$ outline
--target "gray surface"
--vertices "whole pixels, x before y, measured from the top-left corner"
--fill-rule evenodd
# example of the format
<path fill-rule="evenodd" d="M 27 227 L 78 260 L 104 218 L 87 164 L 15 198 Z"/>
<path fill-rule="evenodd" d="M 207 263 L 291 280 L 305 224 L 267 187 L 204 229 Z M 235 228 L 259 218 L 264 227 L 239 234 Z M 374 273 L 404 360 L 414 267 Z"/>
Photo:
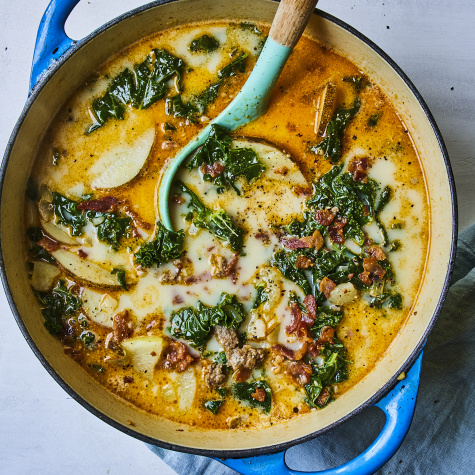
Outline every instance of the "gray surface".
<path fill-rule="evenodd" d="M 372 0 L 349 1 L 341 0 L 321 0 L 319 7 L 349 23 L 375 42 L 399 64 L 420 91 L 439 125 L 450 155 L 458 191 L 461 229 L 475 221 L 475 32 L 475 9 L 472 0 L 454 0 L 450 2 L 439 0 L 387 0 L 383 2 Z M 102 474 L 159 473 L 165 475 L 174 473 L 141 443 L 109 427 L 90 414 L 72 399 L 53 381 L 33 355 L 17 328 L 2 292 L 0 290 L 0 314 L 2 322 L 0 336 L 0 448 L 1 472 L 11 474 L 45 474 L 54 473 L 71 474 L 86 471 L 91 475 Z M 30 67 L 37 27 L 49 0 L 0 0 L 0 96 L 3 107 L 0 116 L 0 150 L 4 149 L 27 96 Z M 68 21 L 67 30 L 72 37 L 78 39 L 110 19 L 144 2 L 136 0 L 83 0 Z"/>

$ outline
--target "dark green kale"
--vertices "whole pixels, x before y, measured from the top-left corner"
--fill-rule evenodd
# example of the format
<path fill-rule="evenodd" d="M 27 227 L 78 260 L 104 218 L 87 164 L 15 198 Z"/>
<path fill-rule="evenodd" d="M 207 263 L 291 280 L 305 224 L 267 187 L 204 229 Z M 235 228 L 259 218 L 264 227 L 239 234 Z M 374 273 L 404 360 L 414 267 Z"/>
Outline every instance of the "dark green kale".
<path fill-rule="evenodd" d="M 240 252 L 243 246 L 244 234 L 244 230 L 233 223 L 230 217 L 223 209 L 215 210 L 211 210 L 204 205 L 195 193 L 190 190 L 183 182 L 177 180 L 176 184 L 182 192 L 186 193 L 191 197 L 187 206 L 193 210 L 193 223 L 196 227 L 209 230 L 213 234 L 219 239 L 228 243 L 233 251 Z"/>
<path fill-rule="evenodd" d="M 223 350 L 222 352 L 219 352 L 214 359 L 214 363 L 217 364 L 221 364 L 227 366 L 227 359 L 226 354 Z"/>
<path fill-rule="evenodd" d="M 217 325 L 237 329 L 246 318 L 243 306 L 237 299 L 235 295 L 231 295 L 223 292 L 217 305 L 213 307 L 206 306 L 202 302 L 198 302 L 197 308 L 189 307 L 185 307 L 173 312 L 170 317 L 171 325 L 171 334 L 175 337 L 181 338 L 187 340 L 196 348 L 202 348 L 206 343 L 212 331 L 212 328 Z"/>
<path fill-rule="evenodd" d="M 398 293 L 391 295 L 388 300 L 388 306 L 391 310 L 392 309 L 402 310 L 403 301 L 402 300 L 402 296 Z"/>
<path fill-rule="evenodd" d="M 170 122 L 165 122 L 165 123 L 164 127 L 165 131 L 176 131 L 176 127 L 172 124 L 168 123 Z"/>
<path fill-rule="evenodd" d="M 252 307 L 254 309 L 256 309 L 261 305 L 267 301 L 268 301 L 268 296 L 265 290 L 265 288 L 264 284 L 260 284 L 256 286 L 256 290 L 257 292 L 255 300 Z"/>
<path fill-rule="evenodd" d="M 73 236 L 79 236 L 83 234 L 83 228 L 86 224 L 86 219 L 81 210 L 76 207 L 79 203 L 64 196 L 56 192 L 53 192 L 53 210 L 58 222 L 70 228 Z"/>
<path fill-rule="evenodd" d="M 319 339 L 321 331 L 324 327 L 328 326 L 336 328 L 344 316 L 342 311 L 333 310 L 326 306 L 319 306 L 317 310 L 317 315 L 313 325 L 310 329 L 311 333 L 315 339 Z"/>
<path fill-rule="evenodd" d="M 32 260 L 41 260 L 49 263 L 53 263 L 56 261 L 55 260 L 45 249 L 40 246 L 35 244 L 29 250 L 29 256 L 30 256 Z"/>
<path fill-rule="evenodd" d="M 399 250 L 402 246 L 402 244 L 400 240 L 393 240 L 390 245 L 389 250 L 389 252 L 394 252 Z"/>
<path fill-rule="evenodd" d="M 40 304 L 42 313 L 45 320 L 44 325 L 51 334 L 57 334 L 61 332 L 63 328 L 63 318 L 72 314 L 78 310 L 82 304 L 81 300 L 67 290 L 63 281 L 59 281 L 56 287 L 50 293 L 36 293 L 36 296 Z"/>
<path fill-rule="evenodd" d="M 216 390 L 218 393 L 222 398 L 226 397 L 227 393 L 227 389 L 224 387 L 218 387 L 220 388 L 216 388 Z"/>
<path fill-rule="evenodd" d="M 382 191 L 377 205 L 375 211 L 375 221 L 381 233 L 382 239 L 382 245 L 386 247 L 389 241 L 386 229 L 385 228 L 379 217 L 380 214 L 389 201 L 391 196 L 391 190 L 389 186 L 386 186 Z"/>
<path fill-rule="evenodd" d="M 186 166 L 190 170 L 201 167 L 204 164 L 211 164 L 218 163 L 223 166 L 223 170 L 215 176 L 205 173 L 203 175 L 204 180 L 212 182 L 218 186 L 218 191 L 231 187 L 240 195 L 240 191 L 235 182 L 239 177 L 243 177 L 249 182 L 260 177 L 267 167 L 260 161 L 255 151 L 251 148 L 231 148 L 232 140 L 227 129 L 217 124 L 213 124 L 207 139 Z"/>
<path fill-rule="evenodd" d="M 162 49 L 153 49 L 142 63 L 135 65 L 133 71 L 127 68 L 114 78 L 103 96 L 94 100 L 91 105 L 97 121 L 87 129 L 87 135 L 103 125 L 111 118 L 123 119 L 127 105 L 131 104 L 135 109 L 145 109 L 164 97 L 169 90 L 168 81 L 175 76 L 179 85 L 184 65 L 183 61 Z"/>
<path fill-rule="evenodd" d="M 36 242 L 37 242 L 43 237 L 43 233 L 41 228 L 37 227 L 29 227 L 27 230 L 27 234 L 31 241 Z"/>
<path fill-rule="evenodd" d="M 218 412 L 220 408 L 224 401 L 222 400 L 209 400 L 204 403 L 204 407 L 209 410 L 212 414 L 217 415 Z"/>
<path fill-rule="evenodd" d="M 266 380 L 257 380 L 252 382 L 242 382 L 234 383 L 232 387 L 232 394 L 236 399 L 247 402 L 252 406 L 260 409 L 267 413 L 269 413 L 271 409 L 272 399 L 272 392 Z M 255 394 L 257 389 L 263 389 L 265 392 L 265 398 L 262 402 L 251 395 Z"/>
<path fill-rule="evenodd" d="M 202 52 L 209 53 L 215 51 L 219 46 L 219 41 L 215 37 L 205 34 L 200 37 L 195 39 L 191 42 L 189 47 L 190 51 L 195 53 L 198 52 Z"/>
<path fill-rule="evenodd" d="M 341 79 L 343 80 L 343 81 L 351 84 L 355 93 L 355 94 L 359 94 L 363 89 L 370 85 L 369 81 L 363 77 L 359 76 L 347 76 Z"/>
<path fill-rule="evenodd" d="M 250 22 L 241 22 L 239 26 L 240 26 L 241 29 L 250 31 L 258 35 L 262 35 L 262 32 L 254 23 Z"/>
<path fill-rule="evenodd" d="M 367 123 L 368 127 L 375 127 L 379 121 L 382 115 L 382 112 L 378 112 L 374 114 L 373 114 L 368 118 Z"/>
<path fill-rule="evenodd" d="M 118 217 L 115 212 L 110 213 L 102 212 L 87 211 L 86 216 L 97 228 L 97 235 L 98 239 L 110 245 L 115 250 L 119 249 L 121 238 L 129 236 L 131 221 L 131 217 Z"/>
<path fill-rule="evenodd" d="M 307 396 L 306 401 L 309 406 L 313 408 L 323 408 L 332 400 L 333 392 L 332 385 L 336 383 L 340 383 L 348 379 L 348 372 L 347 367 L 348 363 L 346 350 L 342 343 L 334 336 L 333 339 L 333 344 L 327 343 L 321 351 L 319 357 L 323 359 L 323 363 L 311 363 L 313 372 L 311 376 L 310 383 L 304 386 L 305 391 Z"/>
<path fill-rule="evenodd" d="M 175 117 L 179 117 L 189 119 L 193 123 L 197 123 L 198 121 L 197 117 L 198 113 L 198 108 L 191 103 L 183 103 L 181 95 L 177 95 L 166 99 L 166 114 Z"/>
<path fill-rule="evenodd" d="M 85 331 L 83 332 L 82 332 L 79 338 L 84 344 L 85 347 L 89 349 L 93 349 L 94 347 L 95 335 L 93 332 L 89 331 Z"/>
<path fill-rule="evenodd" d="M 245 72 L 246 67 L 245 60 L 248 56 L 248 54 L 242 51 L 239 56 L 221 69 L 218 73 L 218 77 L 222 79 L 230 77 L 235 76 L 238 72 L 241 73 Z"/>
<path fill-rule="evenodd" d="M 183 252 L 184 230 L 174 231 L 170 231 L 159 221 L 157 221 L 157 229 L 155 237 L 153 241 L 142 244 L 138 252 L 134 254 L 135 258 L 135 263 L 139 264 L 143 267 L 150 267 L 154 264 L 159 266 L 174 259 L 177 259 L 182 256 Z"/>
<path fill-rule="evenodd" d="M 279 269 L 284 277 L 292 281 L 301 287 L 305 294 L 307 295 L 312 293 L 311 286 L 303 269 L 296 267 L 296 260 L 301 250 L 286 252 L 281 250 L 276 252 L 275 252 L 270 262 L 272 266 Z"/>
<path fill-rule="evenodd" d="M 38 188 L 36 184 L 33 179 L 30 176 L 27 181 L 26 192 L 27 197 L 31 200 L 33 201 L 37 201 L 39 197 Z"/>
<path fill-rule="evenodd" d="M 356 98 L 352 107 L 348 109 L 342 107 L 338 109 L 328 125 L 326 131 L 326 137 L 319 143 L 311 148 L 313 152 L 318 153 L 322 152 L 325 159 L 329 158 L 332 163 L 337 163 L 341 156 L 341 141 L 344 130 L 349 121 L 354 117 L 359 110 L 361 105 L 359 98 Z"/>
<path fill-rule="evenodd" d="M 203 91 L 194 97 L 194 104 L 198 110 L 200 114 L 205 114 L 209 105 L 210 104 L 215 101 L 218 95 L 220 87 L 223 81 L 224 80 L 219 80 L 219 81 L 209 86 Z"/>
<path fill-rule="evenodd" d="M 112 274 L 114 275 L 115 273 L 117 276 L 117 280 L 124 290 L 128 291 L 128 287 L 126 281 L 126 274 L 125 270 L 117 268 L 114 268 L 111 273 Z"/>

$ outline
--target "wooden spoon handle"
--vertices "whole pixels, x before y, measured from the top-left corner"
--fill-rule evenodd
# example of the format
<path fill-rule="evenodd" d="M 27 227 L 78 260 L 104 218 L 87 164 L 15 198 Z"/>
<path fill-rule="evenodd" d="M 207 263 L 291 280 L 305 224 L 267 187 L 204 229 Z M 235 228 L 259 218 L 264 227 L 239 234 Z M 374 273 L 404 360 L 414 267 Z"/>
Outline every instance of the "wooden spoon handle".
<path fill-rule="evenodd" d="M 296 45 L 302 34 L 318 1 L 319 0 L 281 0 L 270 30 L 269 36 L 276 42 L 283 46 L 292 48 Z"/>

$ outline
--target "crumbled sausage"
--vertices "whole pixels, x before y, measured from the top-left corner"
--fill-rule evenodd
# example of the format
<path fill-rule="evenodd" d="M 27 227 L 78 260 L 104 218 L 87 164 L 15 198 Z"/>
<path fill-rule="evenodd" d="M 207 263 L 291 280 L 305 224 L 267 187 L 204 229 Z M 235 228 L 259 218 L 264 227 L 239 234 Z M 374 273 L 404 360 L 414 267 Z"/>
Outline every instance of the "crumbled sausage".
<path fill-rule="evenodd" d="M 233 279 L 233 283 L 235 283 L 235 271 L 239 258 L 239 254 L 235 253 L 229 262 L 222 256 L 218 254 L 212 254 L 210 257 L 210 263 L 212 266 L 212 276 L 216 278 L 225 278 L 231 276 Z"/>
<path fill-rule="evenodd" d="M 227 357 L 229 365 L 235 370 L 241 368 L 249 369 L 253 369 L 257 366 L 262 363 L 265 357 L 265 351 L 259 348 L 253 348 L 249 345 L 245 345 L 241 348 L 236 348 L 229 352 L 229 355 L 227 352 Z"/>
<path fill-rule="evenodd" d="M 367 258 L 363 259 L 363 267 L 364 271 L 359 277 L 362 282 L 367 283 L 362 279 L 362 275 L 364 275 L 365 279 L 370 281 L 370 283 L 374 281 L 378 281 L 384 276 L 386 272 L 378 263 L 376 258 L 370 257 L 372 258 Z"/>
<path fill-rule="evenodd" d="M 266 397 L 266 393 L 265 389 L 261 388 L 256 388 L 256 391 L 250 395 L 253 397 L 253 398 L 260 402 L 264 402 Z"/>
<path fill-rule="evenodd" d="M 381 261 L 386 259 L 386 256 L 384 252 L 380 247 L 376 245 L 373 245 L 366 251 L 369 256 L 376 259 L 377 261 Z"/>
<path fill-rule="evenodd" d="M 370 167 L 370 165 L 367 157 L 359 157 L 353 159 L 350 163 L 348 167 L 348 171 L 353 174 L 353 181 L 359 181 L 366 182 L 367 176 L 367 172 Z"/>
<path fill-rule="evenodd" d="M 228 353 L 239 345 L 239 341 L 235 330 L 222 326 L 216 326 L 214 331 L 216 338 L 218 342 L 223 348 L 226 353 Z"/>
<path fill-rule="evenodd" d="M 217 388 L 225 382 L 226 378 L 226 373 L 224 365 L 212 363 L 204 366 L 202 372 L 203 379 L 209 388 Z"/>
<path fill-rule="evenodd" d="M 130 318 L 128 310 L 126 309 L 116 314 L 113 318 L 113 335 L 116 342 L 120 343 L 125 340 L 131 337 L 133 334 L 132 322 Z"/>
<path fill-rule="evenodd" d="M 310 294 L 305 297 L 303 302 L 306 308 L 308 317 L 313 321 L 314 321 L 316 317 L 317 305 L 315 297 Z"/>
<path fill-rule="evenodd" d="M 184 343 L 174 340 L 173 339 L 170 343 L 166 353 L 166 360 L 164 364 L 165 369 L 173 370 L 180 372 L 184 371 L 196 360 L 188 353 L 188 349 Z"/>

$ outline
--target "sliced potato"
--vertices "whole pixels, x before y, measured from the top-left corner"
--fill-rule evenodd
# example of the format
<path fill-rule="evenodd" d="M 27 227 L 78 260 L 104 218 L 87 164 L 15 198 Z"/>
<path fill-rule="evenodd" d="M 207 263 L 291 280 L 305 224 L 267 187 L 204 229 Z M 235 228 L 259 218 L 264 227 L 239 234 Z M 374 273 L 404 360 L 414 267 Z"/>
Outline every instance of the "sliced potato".
<path fill-rule="evenodd" d="M 120 287 L 116 274 L 111 274 L 111 270 L 105 269 L 94 263 L 84 259 L 82 259 L 75 253 L 63 249 L 59 249 L 51 252 L 52 255 L 66 271 L 71 273 L 80 280 L 90 284 L 99 286 Z"/>
<path fill-rule="evenodd" d="M 121 144 L 105 153 L 102 156 L 90 169 L 90 173 L 95 177 L 91 184 L 94 189 L 114 188 L 123 185 L 133 179 L 142 169 L 148 157 L 154 141 L 156 129 L 152 128 L 143 133 L 133 144 Z"/>
<path fill-rule="evenodd" d="M 56 224 L 52 221 L 42 222 L 41 225 L 42 229 L 50 236 L 57 241 L 70 245 L 80 245 L 79 241 L 75 238 L 70 236 L 65 230 L 61 229 L 60 225 Z"/>
<path fill-rule="evenodd" d="M 155 336 L 142 336 L 140 337 L 132 338 L 121 343 L 121 347 L 123 348 L 130 360 L 135 370 L 142 373 L 148 379 L 153 380 L 154 369 L 162 353 L 164 344 L 163 338 Z"/>
<path fill-rule="evenodd" d="M 80 297 L 83 303 L 82 307 L 87 317 L 94 322 L 103 326 L 110 328 L 113 326 L 113 318 L 114 312 L 118 305 L 118 301 L 108 294 L 94 291 L 88 288 L 83 288 L 81 292 Z"/>
<path fill-rule="evenodd" d="M 358 294 L 357 290 L 352 283 L 348 282 L 347 283 L 343 283 L 336 286 L 332 291 L 328 299 L 331 304 L 339 306 L 345 305 L 350 303 L 356 299 Z"/>
<path fill-rule="evenodd" d="M 316 135 L 321 137 L 325 135 L 326 128 L 331 119 L 334 110 L 336 93 L 336 85 L 330 82 L 325 85 L 322 91 L 317 100 L 316 109 L 315 127 L 315 131 Z"/>
<path fill-rule="evenodd" d="M 176 381 L 176 386 L 179 398 L 178 399 L 179 408 L 183 411 L 191 409 L 192 404 L 195 396 L 196 388 L 196 378 L 194 368 L 190 367 L 185 371 L 178 374 Z"/>
<path fill-rule="evenodd" d="M 60 273 L 58 267 L 52 264 L 40 261 L 34 261 L 33 264 L 33 271 L 31 280 L 31 284 L 34 289 L 39 292 L 47 292 L 51 290 L 54 284 L 56 278 Z"/>

